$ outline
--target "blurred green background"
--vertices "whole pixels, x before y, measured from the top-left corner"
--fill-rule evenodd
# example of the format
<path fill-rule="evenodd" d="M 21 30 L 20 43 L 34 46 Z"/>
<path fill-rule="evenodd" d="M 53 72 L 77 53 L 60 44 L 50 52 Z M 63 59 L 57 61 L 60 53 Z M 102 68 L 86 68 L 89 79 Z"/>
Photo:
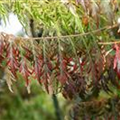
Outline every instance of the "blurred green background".
<path fill-rule="evenodd" d="M 31 88 L 31 92 L 29 95 L 24 85 L 24 83 L 22 80 L 16 82 L 13 87 L 14 91 L 14 93 L 12 93 L 9 91 L 7 86 L 5 82 L 3 81 L 1 81 L 0 88 L 0 120 L 49 120 L 56 120 L 55 110 L 53 102 L 52 97 L 46 93 L 42 91 L 41 87 L 36 82 L 32 84 Z M 58 95 L 58 97 L 60 108 L 64 109 L 64 113 L 62 109 L 62 114 L 66 114 L 65 112 L 66 106 L 66 102 L 64 98 L 60 95 Z"/>

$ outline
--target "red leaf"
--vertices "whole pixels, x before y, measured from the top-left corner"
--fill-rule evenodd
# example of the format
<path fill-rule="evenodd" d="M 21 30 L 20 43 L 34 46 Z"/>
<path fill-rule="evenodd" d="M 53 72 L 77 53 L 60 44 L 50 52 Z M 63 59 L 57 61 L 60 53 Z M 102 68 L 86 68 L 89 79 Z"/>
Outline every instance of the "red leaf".
<path fill-rule="evenodd" d="M 22 46 L 25 51 L 25 55 L 24 55 L 29 61 L 31 59 L 33 54 L 31 50 L 30 50 L 26 47 Z"/>
<path fill-rule="evenodd" d="M 16 55 L 16 52 L 17 48 L 15 48 L 11 45 L 9 45 L 9 48 L 8 46 L 6 57 L 8 58 L 7 65 L 8 67 L 9 65 L 9 68 L 12 73 L 15 77 L 16 79 L 17 77 L 16 72 L 19 66 L 18 55 L 17 53 Z"/>
<path fill-rule="evenodd" d="M 39 83 L 41 83 L 40 78 L 43 73 L 42 72 L 42 68 L 43 64 L 42 60 L 41 60 L 36 57 L 34 65 L 34 70 L 35 76 L 37 79 Z"/>
<path fill-rule="evenodd" d="M 50 71 L 54 70 L 53 69 L 52 63 L 49 61 L 47 61 L 47 66 Z"/>
<path fill-rule="evenodd" d="M 3 54 L 4 50 L 3 52 L 4 49 L 4 45 L 2 40 L 0 40 L 0 63 L 3 61 L 4 57 L 3 58 Z"/>
<path fill-rule="evenodd" d="M 119 45 L 115 44 L 114 47 L 115 52 L 116 51 L 114 59 L 113 68 L 114 69 L 116 70 L 119 80 L 120 78 L 120 49 Z"/>
<path fill-rule="evenodd" d="M 44 81 L 42 81 L 44 85 L 47 92 L 48 94 L 49 92 L 49 88 L 48 87 L 49 85 L 48 80 L 50 79 L 50 75 L 48 73 L 44 73 L 43 80 Z"/>
<path fill-rule="evenodd" d="M 61 72 L 59 76 L 58 74 L 58 79 L 61 83 L 62 85 L 65 84 L 68 79 L 67 73 L 64 71 L 62 74 Z"/>
<path fill-rule="evenodd" d="M 29 77 L 31 74 L 31 73 L 28 68 L 26 62 L 24 58 L 21 62 L 20 69 L 19 70 L 20 72 L 23 76 L 26 81 L 26 86 L 30 85 L 29 84 Z"/>

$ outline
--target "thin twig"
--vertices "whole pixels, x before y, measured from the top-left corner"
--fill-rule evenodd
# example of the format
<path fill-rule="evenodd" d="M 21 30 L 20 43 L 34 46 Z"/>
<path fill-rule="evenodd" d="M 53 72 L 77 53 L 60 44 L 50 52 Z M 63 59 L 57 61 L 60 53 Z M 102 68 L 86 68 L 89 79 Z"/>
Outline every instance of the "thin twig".
<path fill-rule="evenodd" d="M 28 39 L 39 40 L 45 39 L 50 40 L 50 39 L 54 40 L 52 39 L 65 38 L 76 37 L 85 36 L 89 35 L 93 33 L 97 33 L 105 30 L 109 30 L 114 28 L 118 26 L 118 24 L 117 24 L 110 26 L 106 26 L 102 28 L 91 31 L 84 33 L 75 34 L 60 36 L 55 36 L 49 37 L 51 36 L 43 37 L 39 37 L 29 38 L 31 37 L 27 38 L 23 38 L 23 39 L 27 39 L 28 41 Z"/>
<path fill-rule="evenodd" d="M 106 45 L 119 44 L 120 43 L 120 39 L 119 41 L 107 42 L 100 42 L 97 44 L 102 45 Z"/>
<path fill-rule="evenodd" d="M 26 40 L 32 40 L 30 39 L 35 40 L 41 40 L 46 39 L 47 40 L 60 39 L 65 38 L 78 37 L 85 36 L 95 33 L 102 32 L 103 31 L 112 29 L 117 27 L 118 25 L 119 24 L 115 24 L 111 26 L 106 26 L 102 28 L 91 31 L 85 33 L 73 34 L 69 35 L 55 36 L 39 37 L 33 37 L 35 38 L 31 37 L 26 38 L 24 37 L 16 37 L 16 39 L 18 39 L 21 40 L 19 39 Z M 10 35 L 2 32 L 0 34 L 4 34 L 2 35 L 6 36 L 4 35 L 8 36 Z M 99 44 L 103 44 L 105 43 L 99 42 Z M 107 42 L 106 44 L 108 44 Z"/>

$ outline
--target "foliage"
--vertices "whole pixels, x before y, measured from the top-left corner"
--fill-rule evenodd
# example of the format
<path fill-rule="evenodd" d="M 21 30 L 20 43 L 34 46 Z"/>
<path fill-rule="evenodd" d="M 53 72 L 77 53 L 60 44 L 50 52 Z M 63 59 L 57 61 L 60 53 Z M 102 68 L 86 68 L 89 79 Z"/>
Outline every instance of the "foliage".
<path fill-rule="evenodd" d="M 93 98 L 98 98 L 99 94 L 102 89 L 109 94 L 114 93 L 111 86 L 114 86 L 117 91 L 120 87 L 119 78 L 120 74 L 119 69 L 119 56 L 120 48 L 119 44 L 115 43 L 119 37 L 119 24 L 116 22 L 118 18 L 119 14 L 119 1 L 115 0 L 108 0 L 104 1 L 96 0 L 75 0 L 67 1 L 49 0 L 51 1 L 43 0 L 33 0 L 35 1 L 27 0 L 21 0 L 18 1 L 1 2 L 1 17 L 6 21 L 8 13 L 12 12 L 17 15 L 20 21 L 27 30 L 30 24 L 29 19 L 34 20 L 36 25 L 36 31 L 39 32 L 39 28 L 43 27 L 44 31 L 41 38 L 23 38 L 17 37 L 3 33 L 0 34 L 1 39 L 0 44 L 0 59 L 1 67 L 4 68 L 5 75 L 4 78 L 7 81 L 9 89 L 12 91 L 11 85 L 13 81 L 17 79 L 20 73 L 25 80 L 28 91 L 30 93 L 30 84 L 32 79 L 36 79 L 48 93 L 52 94 L 62 92 L 64 97 L 68 99 L 74 99 L 80 101 L 85 101 L 90 100 Z M 112 44 L 108 43 L 112 41 Z"/>
<path fill-rule="evenodd" d="M 23 85 L 19 85 L 19 87 L 17 83 L 15 88 L 14 86 L 14 94 L 11 94 L 6 91 L 8 91 L 5 86 L 2 92 L 0 92 L 0 119 L 3 120 L 15 120 L 13 119 L 22 120 L 45 120 L 49 119 L 52 120 L 56 120 L 55 117 L 54 113 L 54 109 L 51 98 L 47 95 L 40 91 L 39 87 L 35 88 L 33 88 L 31 94 L 28 95 L 26 91 L 25 93 L 25 89 L 23 89 Z M 34 83 L 35 87 L 36 86 L 38 85 Z"/>

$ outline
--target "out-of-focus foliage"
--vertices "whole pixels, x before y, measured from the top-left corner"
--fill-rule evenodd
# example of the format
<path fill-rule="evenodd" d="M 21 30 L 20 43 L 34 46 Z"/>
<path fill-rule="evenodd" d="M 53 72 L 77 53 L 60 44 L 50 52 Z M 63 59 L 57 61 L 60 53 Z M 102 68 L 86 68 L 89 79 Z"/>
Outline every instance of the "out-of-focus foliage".
<path fill-rule="evenodd" d="M 14 94 L 11 94 L 5 86 L 1 87 L 0 90 L 1 90 L 0 95 L 0 120 L 49 120 L 56 120 L 55 111 L 51 96 L 49 96 L 43 92 L 41 90 L 37 84 L 33 83 L 35 86 L 36 87 L 32 87 L 32 91 L 31 94 L 28 94 L 26 90 L 22 87 L 24 86 L 21 82 L 18 86 L 19 83 L 18 82 L 14 88 Z M 59 98 L 60 106 L 64 108 L 64 114 L 66 108 L 64 107 L 65 103 L 65 102 L 61 97 L 57 97 Z"/>
<path fill-rule="evenodd" d="M 14 119 L 21 120 L 55 120 L 57 119 L 55 113 L 56 111 L 53 102 L 52 96 L 48 95 L 44 92 L 42 90 L 39 85 L 34 82 L 33 83 L 32 82 L 33 86 L 31 89 L 31 94 L 28 94 L 28 93 L 24 87 L 23 79 L 20 75 L 19 77 L 19 81 L 16 83 L 15 84 L 14 89 L 14 93 L 11 94 L 11 93 L 8 89 L 4 80 L 0 82 L 0 120 L 16 120 Z M 67 114 L 68 110 L 68 108 L 71 103 L 67 102 L 61 95 L 62 94 L 58 94 L 57 98 L 61 109 L 62 115 L 64 116 Z"/>

